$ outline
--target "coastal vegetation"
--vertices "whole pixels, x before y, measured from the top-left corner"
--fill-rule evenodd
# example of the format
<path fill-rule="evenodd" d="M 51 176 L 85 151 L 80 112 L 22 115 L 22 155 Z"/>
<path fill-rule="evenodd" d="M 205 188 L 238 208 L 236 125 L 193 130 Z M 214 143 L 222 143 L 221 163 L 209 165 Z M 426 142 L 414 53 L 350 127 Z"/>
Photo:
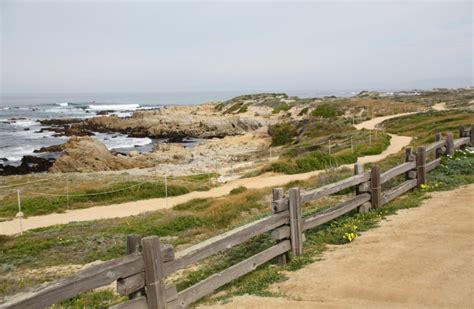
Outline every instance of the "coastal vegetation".
<path fill-rule="evenodd" d="M 474 123 L 474 112 L 467 101 L 471 96 L 457 93 L 447 103 L 455 109 L 447 111 L 430 111 L 384 121 L 384 130 L 355 130 L 353 125 L 374 117 L 426 108 L 442 100 L 431 94 L 417 96 L 389 97 L 366 93 L 350 98 L 296 99 L 283 94 L 264 94 L 243 96 L 213 106 L 212 109 L 232 117 L 235 113 L 249 115 L 256 106 L 265 107 L 272 122 L 268 123 L 268 138 L 278 159 L 257 166 L 257 174 L 269 171 L 290 174 L 294 174 L 323 169 L 327 171 L 306 181 L 290 182 L 286 187 L 312 188 L 337 181 L 352 174 L 352 169 L 332 169 L 337 166 L 355 163 L 358 157 L 382 153 L 391 142 L 388 133 L 413 136 L 412 146 L 434 142 L 434 133 L 450 131 L 457 133 L 459 125 Z M 25 232 L 22 236 L 0 236 L 0 297 L 43 282 L 66 276 L 86 264 L 99 260 L 108 260 L 125 254 L 125 241 L 128 234 L 161 236 L 163 242 L 171 244 L 178 250 L 269 214 L 271 188 L 251 189 L 242 186 L 232 190 L 227 197 L 195 199 L 168 209 L 151 212 L 131 217 L 99 220 L 46 227 Z M 165 196 L 164 179 L 150 172 L 136 175 L 116 172 L 112 173 L 69 174 L 9 177 L 2 179 L 1 185 L 8 189 L 0 189 L 0 216 L 2 221 L 14 217 L 17 211 L 17 192 L 8 188 L 27 182 L 33 182 L 43 177 L 49 181 L 21 186 L 23 212 L 29 216 Z M 234 295 L 247 294 L 276 296 L 268 290 L 269 284 L 285 279 L 285 271 L 292 271 L 317 260 L 328 244 L 343 244 L 349 242 L 384 218 L 400 209 L 418 206 L 428 191 L 443 190 L 474 182 L 474 154 L 467 152 L 457 152 L 453 158 L 443 158 L 441 167 L 430 173 L 427 186 L 381 208 L 365 214 L 351 213 L 306 234 L 305 253 L 282 268 L 275 266 L 275 261 L 269 262 L 250 274 L 223 287 L 217 297 L 205 298 L 204 302 L 224 300 Z M 182 290 L 203 278 L 272 245 L 272 241 L 267 234 L 215 256 L 171 279 Z M 201 173 L 194 175 L 168 178 L 168 196 L 174 196 L 197 190 L 208 190 L 221 174 L 215 173 Z M 124 299 L 110 290 L 101 290 L 82 294 L 58 306 L 108 306 Z M 351 191 L 344 191 L 304 206 L 304 214 L 314 213 L 337 203 Z M 399 153 L 377 163 L 385 170 L 404 161 L 403 154 Z M 208 154 L 200 149 L 185 160 L 192 162 Z M 255 124 L 249 131 L 263 128 Z M 219 153 L 223 149 L 215 148 L 212 153 Z M 203 124 L 199 132 L 207 130 Z M 75 183 L 66 189 L 64 185 Z"/>
<path fill-rule="evenodd" d="M 113 204 L 169 196 L 178 196 L 193 191 L 204 191 L 209 190 L 209 179 L 215 179 L 218 175 L 214 173 L 177 177 L 168 177 L 166 189 L 163 177 L 150 176 L 133 177 L 124 175 L 97 175 L 93 177 L 83 177 L 79 174 L 66 176 L 46 176 L 36 180 L 46 180 L 42 182 L 35 183 L 21 187 L 20 193 L 22 212 L 27 216 L 42 215 L 74 209 Z M 14 218 L 18 210 L 18 190 L 0 189 L 2 193 L 0 212 L 0 218 L 4 220 Z"/>
<path fill-rule="evenodd" d="M 107 260 L 124 254 L 126 234 L 158 235 L 163 237 L 164 242 L 171 243 L 177 248 L 200 241 L 223 231 L 256 219 L 269 213 L 268 201 L 265 197 L 270 193 L 270 188 L 260 190 L 244 190 L 224 198 L 195 200 L 178 206 L 171 210 L 164 210 L 134 217 L 110 220 L 98 220 L 94 222 L 80 222 L 30 231 L 19 237 L 1 237 L 2 254 L 0 260 L 2 267 L 0 274 L 3 278 L 0 291 L 3 295 L 13 293 L 18 287 L 22 288 L 65 275 L 60 270 L 63 265 L 89 263 L 98 259 Z M 448 190 L 464 184 L 474 183 L 474 153 L 457 151 L 453 158 L 443 158 L 441 167 L 430 174 L 428 185 L 423 189 L 417 190 L 378 209 L 365 214 L 352 212 L 347 215 L 306 233 L 305 252 L 301 257 L 293 258 L 285 267 L 275 267 L 276 260 L 267 263 L 251 273 L 223 287 L 216 296 L 204 299 L 200 302 L 213 302 L 225 300 L 232 296 L 247 294 L 266 296 L 279 296 L 268 290 L 270 284 L 285 279 L 285 271 L 293 271 L 317 260 L 328 244 L 339 245 L 350 242 L 366 230 L 376 226 L 379 221 L 401 209 L 416 207 L 426 198 L 426 192 L 440 190 Z M 208 259 L 202 264 L 170 280 L 181 290 L 210 275 L 228 267 L 272 245 L 272 241 L 266 234 L 258 238 Z M 92 306 L 112 304 L 124 300 L 109 290 L 102 290 L 82 294 L 60 305 L 63 306 L 88 305 Z M 333 171 L 305 182 L 293 183 L 288 186 L 314 187 L 315 183 L 319 186 L 347 176 L 351 171 L 337 172 Z M 343 196 L 335 195 L 305 206 L 304 213 L 311 213 L 336 204 Z M 54 274 L 43 274 L 31 271 L 55 267 L 59 270 Z M 21 272 L 22 276 L 12 276 Z"/>

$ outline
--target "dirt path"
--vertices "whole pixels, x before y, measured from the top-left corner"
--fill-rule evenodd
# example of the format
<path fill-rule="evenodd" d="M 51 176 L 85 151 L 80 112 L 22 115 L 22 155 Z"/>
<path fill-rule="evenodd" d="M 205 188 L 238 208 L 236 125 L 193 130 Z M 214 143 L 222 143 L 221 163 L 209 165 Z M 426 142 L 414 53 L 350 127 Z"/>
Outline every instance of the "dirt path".
<path fill-rule="evenodd" d="M 446 107 L 446 103 L 438 103 L 434 105 L 433 104 L 432 108 L 437 111 L 443 111 L 447 109 Z"/>
<path fill-rule="evenodd" d="M 252 189 L 281 186 L 293 181 L 300 180 L 306 180 L 325 171 L 313 171 L 313 172 L 291 175 L 282 175 L 269 173 L 254 177 L 238 179 L 207 191 L 197 191 L 175 197 L 166 198 L 160 198 L 130 202 L 105 206 L 99 206 L 83 209 L 71 210 L 64 213 L 57 213 L 40 216 L 34 216 L 22 220 L 22 225 L 23 231 L 43 227 L 60 224 L 64 224 L 75 221 L 87 221 L 100 219 L 124 217 L 135 215 L 146 212 L 169 208 L 196 198 L 214 198 L 228 195 L 232 189 L 242 186 Z M 376 162 L 381 160 L 392 154 L 397 153 L 410 143 L 411 137 L 392 135 L 390 146 L 379 155 L 368 156 L 359 158 L 358 163 Z M 11 221 L 0 222 L 0 234 L 9 235 L 19 234 L 20 230 L 19 221 L 16 219 Z M 388 119 L 408 115 L 409 113 L 395 115 L 375 118 L 365 122 L 356 125 L 356 129 L 373 129 L 379 124 Z M 352 167 L 352 165 L 344 165 L 343 167 Z"/>
<path fill-rule="evenodd" d="M 474 242 L 472 236 L 474 232 L 474 184 L 452 191 L 432 193 L 432 198 L 427 200 L 419 208 L 404 210 L 382 222 L 378 228 L 368 231 L 348 245 L 337 246 L 323 254 L 323 259 L 295 272 L 286 273 L 290 279 L 276 285 L 271 288 L 283 294 L 283 298 L 264 298 L 253 296 L 243 296 L 234 298 L 229 304 L 213 306 L 217 308 L 267 308 L 271 309 L 306 308 L 474 308 Z"/>

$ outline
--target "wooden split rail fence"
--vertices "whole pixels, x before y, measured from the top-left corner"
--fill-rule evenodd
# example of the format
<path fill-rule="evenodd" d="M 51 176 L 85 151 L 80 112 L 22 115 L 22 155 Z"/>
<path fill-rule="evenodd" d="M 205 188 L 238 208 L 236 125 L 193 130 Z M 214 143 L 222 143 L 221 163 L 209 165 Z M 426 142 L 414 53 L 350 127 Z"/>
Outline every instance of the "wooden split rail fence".
<path fill-rule="evenodd" d="M 259 266 L 275 258 L 282 264 L 286 264 L 290 251 L 293 256 L 302 255 L 304 248 L 304 231 L 317 227 L 356 209 L 360 212 L 366 212 L 370 209 L 380 207 L 408 191 L 425 183 L 427 179 L 427 173 L 440 165 L 442 154 L 453 155 L 456 149 L 474 145 L 473 125 L 469 130 L 460 127 L 460 139 L 453 139 L 453 133 L 447 133 L 444 139 L 441 134 L 436 134 L 436 142 L 426 147 L 418 147 L 415 153 L 410 148 L 406 149 L 405 162 L 383 173 L 376 164 L 370 171 L 365 172 L 362 165 L 356 164 L 354 170 L 355 176 L 308 191 L 303 191 L 298 188 L 290 188 L 286 197 L 282 188 L 273 189 L 272 215 L 242 226 L 175 253 L 172 246 L 161 244 L 157 235 L 141 238 L 137 236 L 129 236 L 127 240 L 127 251 L 128 255 L 90 267 L 71 276 L 9 297 L 0 305 L 1 308 L 40 308 L 66 300 L 77 295 L 109 284 L 116 281 L 118 294 L 128 295 L 129 300 L 115 306 L 116 309 L 133 308 L 184 308 L 222 286 L 254 270 Z M 167 276 L 220 252 L 229 249 L 264 233 L 270 233 L 275 245 L 259 253 L 201 281 L 186 289 L 178 292 L 175 286 L 166 286 L 165 280 Z M 302 204 L 330 195 L 355 186 L 355 196 L 336 206 L 307 217 L 302 217 Z M 400 175 L 404 175 L 405 181 L 394 187 L 382 192 L 382 184 Z M 434 152 L 434 160 L 427 162 L 427 154 Z"/>

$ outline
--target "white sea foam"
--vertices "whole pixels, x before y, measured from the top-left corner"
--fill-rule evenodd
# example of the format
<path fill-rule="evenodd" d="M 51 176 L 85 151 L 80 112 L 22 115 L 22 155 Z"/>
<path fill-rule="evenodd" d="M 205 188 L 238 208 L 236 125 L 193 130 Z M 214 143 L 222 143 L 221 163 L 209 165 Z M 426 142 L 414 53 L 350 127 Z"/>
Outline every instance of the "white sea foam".
<path fill-rule="evenodd" d="M 36 121 L 28 119 L 24 119 L 26 120 L 14 120 L 14 122 L 12 122 L 12 124 L 17 126 L 24 127 L 29 127 L 34 125 L 37 124 Z"/>
<path fill-rule="evenodd" d="M 92 104 L 87 107 L 91 110 L 97 111 L 106 110 L 112 110 L 116 111 L 123 110 L 135 110 L 141 106 L 138 104 L 108 104 L 100 105 L 96 104 Z"/>
<path fill-rule="evenodd" d="M 113 112 L 115 113 L 111 113 L 111 115 L 114 115 L 122 118 L 125 117 L 131 117 L 133 114 L 133 112 Z"/>
<path fill-rule="evenodd" d="M 63 107 L 66 107 L 70 104 L 67 102 L 63 102 L 61 103 L 57 103 L 55 104 Z"/>
<path fill-rule="evenodd" d="M 23 157 L 24 155 L 28 155 L 32 154 L 35 149 L 35 147 L 31 146 L 18 146 L 16 147 L 10 147 L 6 149 L 1 149 L 0 152 L 0 156 L 1 158 L 5 158 L 10 161 L 20 161 Z"/>
<path fill-rule="evenodd" d="M 106 145 L 106 147 L 110 150 L 124 148 L 132 148 L 136 146 L 143 146 L 152 143 L 151 139 L 146 137 L 144 138 L 136 138 L 128 137 L 125 135 L 118 134 L 114 135 L 103 133 L 96 133 L 96 138 L 97 138 Z"/>

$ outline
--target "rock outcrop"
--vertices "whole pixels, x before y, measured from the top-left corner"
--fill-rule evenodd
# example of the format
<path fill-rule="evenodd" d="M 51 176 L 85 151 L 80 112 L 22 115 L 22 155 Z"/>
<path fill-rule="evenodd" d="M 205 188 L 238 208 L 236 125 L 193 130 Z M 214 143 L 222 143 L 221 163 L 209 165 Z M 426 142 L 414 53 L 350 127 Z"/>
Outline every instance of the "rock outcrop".
<path fill-rule="evenodd" d="M 4 176 L 15 175 L 23 175 L 33 173 L 46 172 L 53 164 L 55 158 L 44 158 L 33 156 L 26 155 L 21 159 L 21 164 L 17 166 L 9 165 L 4 165 L 4 163 L 0 163 L 0 175 Z M 1 161 L 6 162 L 5 159 Z"/>
<path fill-rule="evenodd" d="M 250 117 L 242 115 L 223 115 L 219 112 L 215 112 L 213 106 L 200 105 L 196 106 L 163 107 L 162 109 L 145 111 L 135 111 L 132 117 L 122 118 L 115 116 L 108 116 L 96 117 L 86 120 L 83 126 L 89 130 L 101 132 L 119 132 L 134 137 L 169 138 L 175 141 L 186 137 L 207 138 L 222 137 L 242 134 L 256 130 L 267 125 L 266 121 L 262 118 Z"/>
<path fill-rule="evenodd" d="M 115 155 L 110 152 L 103 143 L 92 137 L 79 137 L 73 136 L 67 143 L 65 143 L 62 155 L 57 159 L 49 170 L 49 171 L 54 173 L 61 172 L 82 172 L 105 171 L 149 167 L 153 166 L 153 163 L 145 157 L 132 157 L 121 155 Z"/>

